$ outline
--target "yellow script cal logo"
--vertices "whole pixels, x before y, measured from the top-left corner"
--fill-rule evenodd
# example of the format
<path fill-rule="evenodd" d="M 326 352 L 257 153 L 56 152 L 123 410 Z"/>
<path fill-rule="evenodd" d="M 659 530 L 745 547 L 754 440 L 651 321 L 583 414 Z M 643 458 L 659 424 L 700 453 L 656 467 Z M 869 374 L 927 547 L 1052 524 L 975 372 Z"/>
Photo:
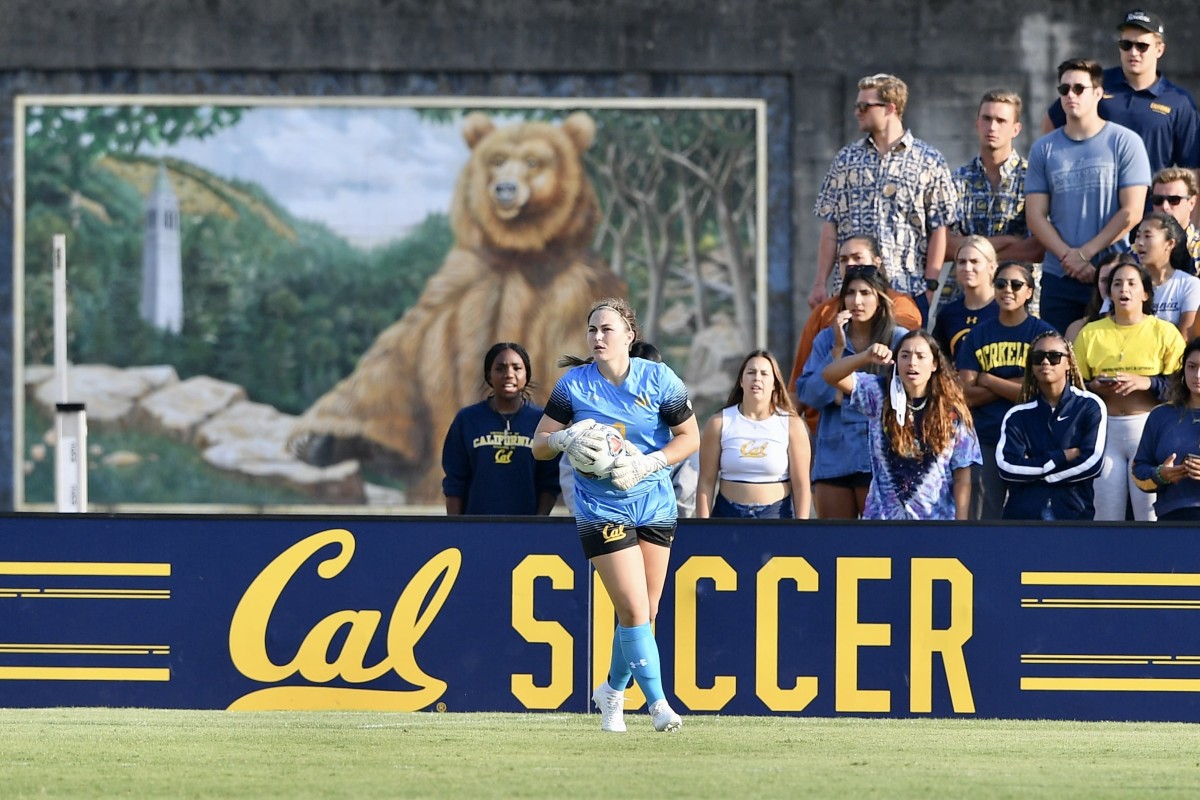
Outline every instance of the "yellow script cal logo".
<path fill-rule="evenodd" d="M 315 623 L 299 643 L 271 641 L 271 617 L 290 582 L 320 550 L 331 546 L 336 552 L 311 567 L 321 579 L 332 580 L 346 568 L 355 552 L 355 537 L 345 529 L 331 529 L 310 536 L 283 551 L 252 581 L 237 606 L 229 627 L 229 654 L 238 673 L 261 684 L 280 684 L 298 675 L 310 685 L 276 685 L 254 691 L 235 700 L 230 709 L 255 710 L 304 710 L 333 709 L 414 711 L 427 707 L 447 690 L 446 682 L 425 673 L 416 661 L 415 648 L 439 614 L 458 577 L 462 561 L 461 551 L 451 548 L 439 552 L 420 568 L 400 593 L 386 626 L 385 655 L 369 665 L 366 657 L 383 619 L 382 611 L 371 609 L 336 610 Z M 400 691 L 320 685 L 336 680 L 351 684 L 367 684 L 391 672 L 416 689 Z M 293 654 L 290 659 L 275 660 L 289 649 Z M 266 644 L 273 642 L 270 654 Z"/>
<path fill-rule="evenodd" d="M 746 442 L 740 447 L 740 456 L 744 458 L 766 458 L 767 442 L 760 443 Z"/>
<path fill-rule="evenodd" d="M 494 463 L 501 464 L 511 464 L 514 456 L 514 450 L 510 448 L 503 448 L 496 451 L 494 459 Z"/>
<path fill-rule="evenodd" d="M 622 540 L 626 535 L 624 525 L 615 525 L 610 523 L 605 525 L 602 531 L 602 538 L 604 542 L 609 543 Z"/>

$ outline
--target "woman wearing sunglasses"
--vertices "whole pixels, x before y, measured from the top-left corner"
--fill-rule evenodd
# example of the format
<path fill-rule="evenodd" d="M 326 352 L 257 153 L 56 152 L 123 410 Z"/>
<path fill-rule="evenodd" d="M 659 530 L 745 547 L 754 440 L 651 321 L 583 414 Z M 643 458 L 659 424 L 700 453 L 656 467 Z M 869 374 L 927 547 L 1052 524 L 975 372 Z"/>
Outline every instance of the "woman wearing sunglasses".
<path fill-rule="evenodd" d="M 971 492 L 970 466 L 981 459 L 969 409 L 950 365 L 933 336 L 920 328 L 902 336 L 895 350 L 876 342 L 866 350 L 834 361 L 822 371 L 822 377 L 845 396 L 844 408 L 856 410 L 868 419 L 872 478 L 863 514 L 863 519 L 966 520 Z M 877 376 L 863 370 L 895 364 L 889 375 Z"/>
<path fill-rule="evenodd" d="M 1171 377 L 1166 404 L 1158 406 L 1149 414 L 1132 467 L 1134 479 L 1142 491 L 1155 493 L 1155 510 L 1158 521 L 1200 521 L 1200 338 L 1192 340 L 1184 350 L 1182 368 Z"/>
<path fill-rule="evenodd" d="M 1130 469 L 1150 411 L 1159 401 L 1167 384 L 1165 376 L 1178 371 L 1185 343 L 1176 326 L 1152 316 L 1153 286 L 1149 273 L 1139 265 L 1122 264 L 1109 273 L 1107 288 L 1112 307 L 1110 316 L 1084 326 L 1075 344 L 1079 370 L 1089 389 L 1104 400 L 1108 414 L 1103 470 L 1096 480 L 1096 520 L 1125 520 L 1126 502 L 1131 502 L 1135 520 L 1154 520 L 1153 496 L 1137 489 L 1131 476 Z"/>
<path fill-rule="evenodd" d="M 956 359 L 958 346 L 974 326 L 995 318 L 998 314 L 993 283 L 997 268 L 996 250 L 988 239 L 982 236 L 973 235 L 965 238 L 956 250 L 954 274 L 955 281 L 962 290 L 962 295 L 937 311 L 932 333 L 950 360 Z"/>
<path fill-rule="evenodd" d="M 886 281 L 874 266 L 848 267 L 840 293 L 842 308 L 829 327 L 819 333 L 813 343 L 812 351 L 796 384 L 801 402 L 819 412 L 811 476 L 814 483 L 814 502 L 820 519 L 856 519 L 863 513 L 871 480 L 871 455 L 861 445 L 868 437 L 868 420 L 863 414 L 844 405 L 844 396 L 822 378 L 822 370 L 836 359 L 863 352 L 876 342 L 894 350 L 907 329 L 896 324 Z M 882 367 L 869 367 L 865 370 L 877 375 L 883 372 Z"/>
<path fill-rule="evenodd" d="M 1044 332 L 1056 332 L 1049 324 L 1029 314 L 1027 308 L 1033 297 L 1035 286 L 1029 266 L 1021 262 L 1006 261 L 999 268 L 994 284 L 999 312 L 997 318 L 974 327 L 959 348 L 956 360 L 966 400 L 972 411 L 983 457 L 982 464 L 972 468 L 972 492 L 971 519 L 997 520 L 1002 518 L 1007 488 L 997 465 L 996 452 L 1003 417 L 1019 398 L 1026 370 L 1029 343 Z"/>
<path fill-rule="evenodd" d="M 1039 334 L 1030 344 L 1026 370 L 1018 401 L 1005 415 L 995 453 L 1001 476 L 1008 484 L 1008 497 L 1003 510 L 1004 520 L 1090 520 L 1095 516 L 1093 482 L 1102 469 L 1107 413 L 1102 399 L 1085 389 L 1070 343 L 1053 331 Z"/>

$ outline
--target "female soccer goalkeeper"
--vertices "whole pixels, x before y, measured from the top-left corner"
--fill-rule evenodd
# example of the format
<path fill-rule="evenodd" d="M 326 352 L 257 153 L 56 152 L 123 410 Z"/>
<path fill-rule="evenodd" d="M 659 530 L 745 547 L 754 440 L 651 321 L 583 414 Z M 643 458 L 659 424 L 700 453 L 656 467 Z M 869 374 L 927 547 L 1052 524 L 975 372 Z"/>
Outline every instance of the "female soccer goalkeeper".
<path fill-rule="evenodd" d="M 604 431 L 591 426 L 597 422 L 616 428 L 625 438 L 626 454 L 617 458 L 608 477 L 595 477 L 575 471 L 575 517 L 584 553 L 594 566 L 615 607 L 618 620 L 608 679 L 593 692 L 593 700 L 602 711 L 601 730 L 624 732 L 624 691 L 632 674 L 645 695 L 656 731 L 678 731 L 683 721 L 668 705 L 662 686 L 658 650 L 651 627 L 665 585 L 670 547 L 676 527 L 677 507 L 668 467 L 694 453 L 700 444 L 698 428 L 684 384 L 668 366 L 628 355 L 638 333 L 635 314 L 625 300 L 609 298 L 597 302 L 588 315 L 588 342 L 593 356 L 589 361 L 567 360 L 574 365 L 556 384 L 535 435 L 533 456 L 548 460 L 560 451 L 577 463 L 593 461 L 604 445 Z"/>

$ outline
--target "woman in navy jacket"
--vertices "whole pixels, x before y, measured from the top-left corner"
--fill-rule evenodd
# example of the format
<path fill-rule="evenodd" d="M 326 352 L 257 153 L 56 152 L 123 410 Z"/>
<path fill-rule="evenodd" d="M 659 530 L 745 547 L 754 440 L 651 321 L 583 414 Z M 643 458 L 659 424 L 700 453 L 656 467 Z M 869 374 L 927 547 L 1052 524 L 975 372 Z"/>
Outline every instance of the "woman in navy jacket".
<path fill-rule="evenodd" d="M 1150 411 L 1132 467 L 1133 476 L 1138 486 L 1146 492 L 1156 493 L 1155 509 L 1158 522 L 1200 521 L 1200 338 L 1195 338 L 1185 348 L 1181 370 L 1172 377 L 1166 403 Z"/>
<path fill-rule="evenodd" d="M 1094 518 L 1093 481 L 1103 468 L 1107 413 L 1102 399 L 1085 389 L 1071 346 L 1058 332 L 1048 331 L 1034 338 L 1029 349 L 1022 388 L 1017 403 L 1004 416 L 996 456 L 1001 476 L 1010 483 L 1002 518 L 1017 520 L 1089 520 Z"/>

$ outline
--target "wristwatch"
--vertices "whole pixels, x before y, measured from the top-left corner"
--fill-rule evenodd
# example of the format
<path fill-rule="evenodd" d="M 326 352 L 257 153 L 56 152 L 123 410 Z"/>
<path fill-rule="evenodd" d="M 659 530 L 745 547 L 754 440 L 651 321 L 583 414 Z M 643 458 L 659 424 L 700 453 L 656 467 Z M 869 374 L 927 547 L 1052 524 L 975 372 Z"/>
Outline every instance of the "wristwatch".
<path fill-rule="evenodd" d="M 935 292 L 938 290 L 939 284 L 939 280 L 936 278 L 926 278 L 925 281 L 926 288 L 928 291 Z"/>

